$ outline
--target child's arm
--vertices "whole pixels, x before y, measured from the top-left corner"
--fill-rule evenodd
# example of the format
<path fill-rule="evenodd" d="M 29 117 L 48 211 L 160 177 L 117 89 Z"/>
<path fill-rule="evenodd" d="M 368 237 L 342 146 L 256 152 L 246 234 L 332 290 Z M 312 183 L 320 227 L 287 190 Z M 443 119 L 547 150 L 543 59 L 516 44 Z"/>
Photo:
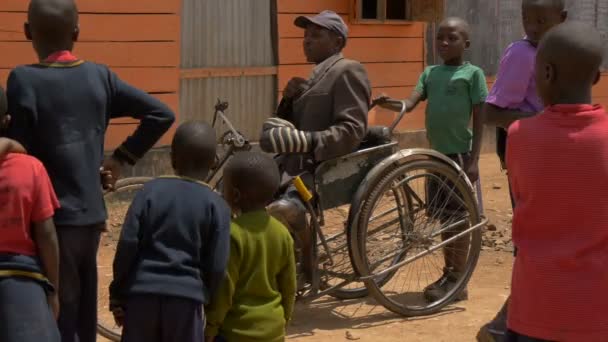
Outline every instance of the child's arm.
<path fill-rule="evenodd" d="M 287 323 L 290 322 L 295 304 L 295 299 L 297 287 L 296 281 L 296 267 L 293 243 L 291 237 L 287 234 L 288 241 L 287 256 L 287 263 L 278 276 L 278 287 L 282 297 L 282 304 L 284 311 L 285 319 Z"/>
<path fill-rule="evenodd" d="M 59 302 L 58 298 L 59 286 L 59 249 L 55 226 L 52 217 L 40 222 L 34 222 L 32 228 L 33 234 L 33 238 L 36 244 L 39 258 L 41 260 L 43 271 L 45 275 L 54 288 L 54 292 L 49 295 L 49 303 L 53 311 L 55 317 L 57 320 L 59 313 Z"/>
<path fill-rule="evenodd" d="M 478 104 L 473 107 L 473 139 L 471 151 L 470 155 L 470 159 L 467 165 L 464 165 L 465 172 L 469 178 L 469 180 L 473 183 L 477 181 L 479 177 L 479 170 L 478 166 L 481 148 L 483 137 L 484 126 L 484 122 L 482 114 L 482 105 Z"/>
<path fill-rule="evenodd" d="M 398 112 L 402 109 L 400 104 L 386 101 L 392 99 L 384 94 L 380 94 L 377 98 L 374 99 L 374 103 L 383 108 L 389 110 Z M 406 107 L 406 112 L 410 112 L 414 110 L 417 106 L 423 99 L 423 95 L 416 90 L 413 90 L 409 98 L 404 100 Z"/>
<path fill-rule="evenodd" d="M 530 113 L 508 108 L 518 108 L 525 99 L 531 82 L 534 76 L 535 64 L 535 58 L 530 52 L 522 49 L 520 45 L 516 43 L 511 45 L 506 51 L 501 61 L 495 82 L 483 108 L 483 114 L 486 124 L 502 127 L 506 129 L 512 122 L 528 117 L 533 116 L 537 113 Z"/>
<path fill-rule="evenodd" d="M 536 115 L 538 113 L 530 112 L 526 112 L 501 108 L 495 105 L 490 103 L 486 103 L 483 108 L 483 114 L 482 114 L 485 118 L 485 123 L 488 124 L 493 125 L 507 129 L 512 123 L 518 120 L 528 118 Z"/>
<path fill-rule="evenodd" d="M 134 165 L 168 130 L 175 120 L 175 114 L 164 104 L 154 97 L 143 91 L 129 85 L 119 79 L 114 73 L 110 72 L 112 91 L 112 97 L 111 118 L 116 118 L 128 116 L 140 120 L 140 123 L 136 130 L 115 150 L 112 156 L 104 161 L 103 170 L 111 172 L 114 183 L 120 177 L 120 170 L 124 164 Z"/>
<path fill-rule="evenodd" d="M 488 90 L 485 75 L 481 69 L 477 69 L 470 81 L 469 92 L 473 106 L 472 110 L 473 128 L 473 137 L 472 146 L 470 154 L 470 158 L 467 165 L 464 165 L 464 169 L 471 182 L 476 182 L 479 177 L 479 173 L 478 164 L 483 137 L 484 125 L 484 120 L 482 112 L 482 106 L 488 94 Z"/>
<path fill-rule="evenodd" d="M 60 206 L 48 175 L 43 165 L 38 161 L 32 161 L 36 168 L 36 177 L 34 181 L 34 188 L 31 214 L 32 228 L 32 237 L 36 245 L 37 250 L 37 254 L 41 261 L 44 274 L 53 286 L 55 291 L 49 295 L 49 303 L 56 318 L 58 318 L 59 310 L 59 302 L 58 298 L 59 286 L 59 249 L 55 226 L 53 220 L 54 212 Z"/>
<path fill-rule="evenodd" d="M 34 96 L 27 85 L 27 81 L 23 80 L 22 72 L 17 68 L 11 72 L 7 81 L 7 89 L 6 94 L 8 101 L 8 113 L 10 113 L 10 120 L 6 132 L 6 136 L 17 141 L 26 149 L 30 149 L 33 137 L 33 130 L 36 120 L 35 100 Z"/>
<path fill-rule="evenodd" d="M 113 263 L 113 281 L 109 284 L 110 306 L 110 310 L 114 311 L 115 308 L 121 308 L 123 304 L 122 302 L 126 284 L 132 269 L 137 260 L 141 222 L 144 218 L 145 212 L 145 189 L 137 193 L 125 217 Z"/>
<path fill-rule="evenodd" d="M 214 216 L 212 220 L 211 226 L 213 230 L 209 236 L 209 241 L 203 241 L 201 248 L 201 272 L 206 289 L 207 288 L 209 297 L 212 298 L 223 280 L 225 275 L 227 265 L 230 255 L 230 220 L 231 216 L 229 207 L 223 203 L 215 206 Z"/>
<path fill-rule="evenodd" d="M 5 158 L 8 153 L 22 153 L 24 154 L 28 152 L 25 149 L 21 144 L 14 140 L 6 138 L 0 138 L 0 159 L 1 159 Z"/>
<path fill-rule="evenodd" d="M 211 296 L 209 304 L 205 308 L 205 312 L 207 323 L 205 330 L 205 334 L 208 338 L 217 336 L 226 316 L 233 304 L 232 302 L 239 276 L 239 270 L 241 262 L 241 257 L 242 253 L 236 240 L 232 239 L 229 247 L 230 255 L 226 274 L 221 285 L 217 290 L 214 296 Z"/>
<path fill-rule="evenodd" d="M 433 67 L 427 67 L 424 71 L 420 76 L 417 84 L 415 88 L 412 92 L 409 98 L 404 100 L 406 105 L 406 112 L 410 112 L 415 109 L 418 104 L 422 101 L 427 100 L 427 90 L 426 86 L 427 80 L 429 74 Z M 400 104 L 392 103 L 385 101 L 390 98 L 384 95 L 381 95 L 372 102 L 386 109 L 399 112 L 402 109 Z"/>

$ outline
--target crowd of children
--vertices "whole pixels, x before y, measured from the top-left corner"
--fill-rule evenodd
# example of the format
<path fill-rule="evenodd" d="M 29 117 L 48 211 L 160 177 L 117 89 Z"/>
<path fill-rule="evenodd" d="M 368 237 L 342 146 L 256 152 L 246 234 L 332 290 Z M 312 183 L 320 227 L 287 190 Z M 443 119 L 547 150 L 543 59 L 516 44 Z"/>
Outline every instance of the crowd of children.
<path fill-rule="evenodd" d="M 605 341 L 608 335 L 608 318 L 600 313 L 608 304 L 608 248 L 608 199 L 608 116 L 601 106 L 592 104 L 591 89 L 598 80 L 604 52 L 600 34 L 584 24 L 566 21 L 564 0 L 522 0 L 522 13 L 526 37 L 510 45 L 502 58 L 497 78 L 489 95 L 483 70 L 463 60 L 464 51 L 471 45 L 469 25 L 461 18 L 447 18 L 440 24 L 436 39 L 443 64 L 426 68 L 411 96 L 404 101 L 409 112 L 426 99 L 426 130 L 431 147 L 459 164 L 473 183 L 479 180 L 478 164 L 484 122 L 497 126 L 497 149 L 503 165 L 508 171 L 513 207 L 513 238 L 517 251 L 513 273 L 512 295 L 494 321 L 481 328 L 479 341 Z M 38 64 L 16 67 L 9 76 L 6 95 L 0 90 L 0 153 L 0 341 L 95 342 L 97 307 L 97 250 L 106 215 L 101 189 L 112 189 L 123 166 L 139 160 L 173 124 L 174 114 L 155 98 L 123 82 L 107 67 L 77 58 L 71 53 L 79 34 L 77 9 L 73 0 L 31 0 L 25 30 L 39 58 Z M 280 187 L 280 172 L 274 160 L 265 153 L 239 153 L 224 167 L 222 197 L 204 183 L 217 155 L 215 130 L 203 122 L 186 122 L 177 129 L 170 150 L 175 176 L 151 180 L 135 197 L 126 216 L 114 262 L 114 279 L 110 286 L 110 308 L 118 325 L 124 327 L 122 341 L 283 341 L 296 296 L 296 267 L 292 235 L 282 223 L 269 215 L 266 209 Z M 423 291 L 431 302 L 450 290 L 467 257 L 458 253 L 458 240 L 446 249 L 444 276 Z M 103 140 L 110 119 L 128 115 L 140 120 L 140 127 L 110 156 L 104 158 Z M 384 95 L 373 100 L 381 106 L 394 109 Z M 469 297 L 466 288 L 457 299 Z M 427 184 L 427 191 L 435 192 L 433 184 Z"/>

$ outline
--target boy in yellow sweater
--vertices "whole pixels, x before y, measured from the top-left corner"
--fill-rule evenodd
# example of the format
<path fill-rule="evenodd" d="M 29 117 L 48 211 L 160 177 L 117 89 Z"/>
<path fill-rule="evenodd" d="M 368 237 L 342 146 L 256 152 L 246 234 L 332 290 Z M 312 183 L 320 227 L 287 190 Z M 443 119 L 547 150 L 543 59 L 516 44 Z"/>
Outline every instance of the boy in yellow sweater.
<path fill-rule="evenodd" d="M 296 291 L 296 270 L 293 241 L 289 232 L 280 222 L 269 215 L 265 209 L 278 189 L 280 181 L 279 171 L 273 159 L 262 153 L 247 152 L 236 155 L 227 165 L 224 171 L 224 198 L 238 217 L 232 221 L 231 234 L 230 256 L 225 280 L 205 311 L 207 314 L 206 341 L 248 342 L 253 341 L 277 342 L 285 340 L 285 328 L 292 315 Z"/>

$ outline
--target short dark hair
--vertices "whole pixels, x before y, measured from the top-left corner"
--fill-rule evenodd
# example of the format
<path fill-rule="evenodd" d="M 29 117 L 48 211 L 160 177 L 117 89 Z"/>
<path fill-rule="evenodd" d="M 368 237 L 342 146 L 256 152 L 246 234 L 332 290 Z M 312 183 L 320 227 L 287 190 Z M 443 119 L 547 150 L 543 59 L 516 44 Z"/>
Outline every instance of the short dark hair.
<path fill-rule="evenodd" d="M 202 171 L 209 170 L 214 164 L 217 146 L 215 130 L 207 123 L 200 121 L 188 121 L 179 126 L 173 138 L 172 145 L 172 153 L 175 163 L 174 167 L 180 171 L 188 170 L 189 171 Z"/>
<path fill-rule="evenodd" d="M 597 76 L 603 61 L 604 53 L 602 38 L 599 32 L 593 27 L 585 23 L 573 21 L 570 21 L 559 25 L 548 31 L 541 41 L 538 48 L 537 59 L 540 62 L 549 64 L 554 66 L 559 80 L 565 89 L 573 89 L 587 85 L 591 85 Z"/>
<path fill-rule="evenodd" d="M 7 98 L 4 90 L 0 85 L 0 120 L 6 113 L 7 115 L 8 105 Z"/>
<path fill-rule="evenodd" d="M 234 189 L 238 191 L 243 201 L 247 201 L 252 206 L 265 206 L 271 202 L 280 185 L 280 175 L 278 167 L 275 161 L 267 154 L 256 152 L 242 152 L 236 154 L 227 164 L 224 170 L 223 177 Z M 233 189 L 225 189 L 230 191 Z"/>
<path fill-rule="evenodd" d="M 47 44 L 61 44 L 71 39 L 78 26 L 78 12 L 76 4 L 74 0 L 31 0 L 28 10 L 28 22 L 32 30 L 39 33 L 41 41 Z"/>
<path fill-rule="evenodd" d="M 566 6 L 565 0 L 523 0 L 522 2 L 522 6 L 534 4 L 543 5 L 547 6 L 563 11 L 565 10 Z"/>
<path fill-rule="evenodd" d="M 441 22 L 439 26 L 449 25 L 453 27 L 457 27 L 466 40 L 468 40 L 470 35 L 470 26 L 467 21 L 459 17 L 449 17 L 447 18 L 446 18 Z"/>

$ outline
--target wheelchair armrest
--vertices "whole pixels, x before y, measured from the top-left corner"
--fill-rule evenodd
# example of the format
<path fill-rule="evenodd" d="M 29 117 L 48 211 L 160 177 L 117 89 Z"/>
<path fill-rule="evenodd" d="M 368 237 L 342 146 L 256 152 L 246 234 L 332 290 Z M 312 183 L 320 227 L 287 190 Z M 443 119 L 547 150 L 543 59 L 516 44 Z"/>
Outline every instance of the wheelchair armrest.
<path fill-rule="evenodd" d="M 371 147 L 383 145 L 391 142 L 391 137 L 390 128 L 383 126 L 373 126 L 369 127 L 366 135 L 360 145 L 359 150 Z"/>

